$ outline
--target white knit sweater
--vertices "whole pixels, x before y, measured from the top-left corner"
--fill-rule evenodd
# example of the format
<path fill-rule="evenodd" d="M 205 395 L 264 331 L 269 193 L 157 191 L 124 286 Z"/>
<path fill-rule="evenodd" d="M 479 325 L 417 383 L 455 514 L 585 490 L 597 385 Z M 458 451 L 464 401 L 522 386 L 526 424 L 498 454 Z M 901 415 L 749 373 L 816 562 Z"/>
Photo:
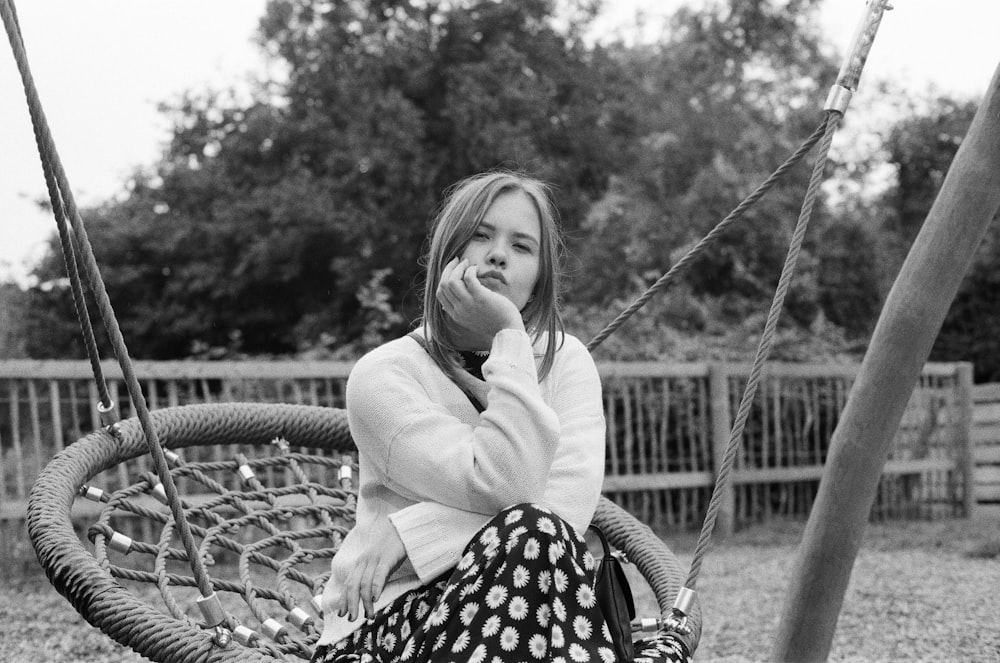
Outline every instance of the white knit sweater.
<path fill-rule="evenodd" d="M 346 397 L 350 429 L 359 450 L 359 484 L 356 522 L 332 562 L 332 575 L 324 590 L 324 607 L 340 599 L 343 583 L 359 554 L 370 544 L 367 533 L 377 519 L 389 517 L 403 541 L 408 559 L 390 578 L 375 609 L 383 607 L 402 594 L 432 580 L 456 565 L 466 544 L 488 519 L 506 507 L 523 501 L 546 505 L 582 533 L 591 521 L 600 494 L 604 467 L 605 427 L 599 377 L 592 358 L 578 339 L 567 334 L 547 377 L 538 383 L 535 351 L 526 332 L 505 329 L 495 336 L 490 355 L 483 366 L 484 382 L 464 373 L 460 379 L 487 407 L 480 415 L 462 390 L 438 368 L 429 355 L 415 340 L 403 336 L 364 355 L 349 375 Z M 340 640 L 362 623 L 337 617 L 334 610 L 324 609 L 325 625 L 319 645 Z"/>

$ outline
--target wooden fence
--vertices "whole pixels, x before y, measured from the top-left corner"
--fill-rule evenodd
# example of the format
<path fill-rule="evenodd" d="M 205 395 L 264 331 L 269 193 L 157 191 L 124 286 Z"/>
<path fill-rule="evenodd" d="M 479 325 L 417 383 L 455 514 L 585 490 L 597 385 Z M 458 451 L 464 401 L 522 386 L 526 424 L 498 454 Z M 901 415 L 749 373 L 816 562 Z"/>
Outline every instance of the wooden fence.
<path fill-rule="evenodd" d="M 727 364 L 608 363 L 601 365 L 608 430 L 606 493 L 645 522 L 662 527 L 695 527 L 703 520 L 719 462 L 750 366 Z M 734 470 L 733 485 L 723 501 L 721 527 L 738 526 L 776 516 L 802 516 L 811 508 L 831 436 L 847 398 L 857 366 L 777 364 L 769 367 L 752 411 Z M 970 448 L 971 402 L 971 366 L 967 364 L 930 364 L 925 367 L 900 426 L 872 513 L 873 518 L 923 518 L 968 514 L 973 506 L 970 479 L 974 464 Z M 0 520 L 21 521 L 32 479 L 53 453 L 99 426 L 96 389 L 87 363 L 72 361 L 0 361 Z M 342 407 L 349 362 L 139 362 L 135 367 L 151 409 L 202 402 L 286 402 Z M 112 490 L 132 484 L 149 465 L 141 458 L 105 472 L 93 482 Z M 127 418 L 131 413 L 118 368 L 108 361 L 104 366 L 112 395 Z M 199 450 L 208 456 L 191 460 L 219 460 L 232 449 Z"/>
<path fill-rule="evenodd" d="M 1000 383 L 976 385 L 973 389 L 974 413 L 973 427 L 971 433 L 974 446 L 974 495 L 977 503 L 1000 508 Z"/>

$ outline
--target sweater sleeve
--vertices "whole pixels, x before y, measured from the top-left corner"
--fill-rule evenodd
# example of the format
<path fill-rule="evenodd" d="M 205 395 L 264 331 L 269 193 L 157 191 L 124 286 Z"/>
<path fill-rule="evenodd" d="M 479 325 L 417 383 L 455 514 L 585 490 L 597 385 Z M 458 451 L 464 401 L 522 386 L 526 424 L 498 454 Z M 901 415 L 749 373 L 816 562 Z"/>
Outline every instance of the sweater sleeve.
<path fill-rule="evenodd" d="M 371 361 L 360 360 L 348 380 L 346 398 L 350 426 L 358 446 L 368 453 L 376 469 L 391 489 L 416 501 L 428 501 L 490 515 L 511 504 L 540 500 L 560 440 L 560 423 L 556 414 L 542 398 L 537 379 L 532 346 L 526 332 L 505 329 L 495 335 L 491 355 L 482 368 L 489 388 L 489 404 L 474 427 L 463 422 L 443 405 L 432 401 L 413 373 L 390 358 Z"/>
<path fill-rule="evenodd" d="M 396 528 L 407 552 L 407 557 L 423 585 L 456 566 L 466 546 L 478 530 L 488 522 L 490 516 L 471 512 L 431 502 L 421 502 L 402 509 L 390 515 L 390 519 Z"/>
<path fill-rule="evenodd" d="M 560 442 L 556 457 L 550 469 L 543 502 L 582 534 L 589 526 L 602 491 L 605 465 L 606 429 L 599 373 L 589 353 L 578 339 L 567 335 L 553 377 L 551 404 L 560 419 Z"/>

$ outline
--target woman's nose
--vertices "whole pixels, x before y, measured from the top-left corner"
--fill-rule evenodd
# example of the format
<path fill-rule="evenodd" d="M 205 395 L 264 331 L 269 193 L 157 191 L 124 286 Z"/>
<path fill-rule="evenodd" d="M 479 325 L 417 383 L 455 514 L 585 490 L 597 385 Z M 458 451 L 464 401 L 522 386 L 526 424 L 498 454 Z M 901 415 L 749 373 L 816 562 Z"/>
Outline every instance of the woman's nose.
<path fill-rule="evenodd" d="M 506 265 L 506 253 L 501 245 L 494 245 L 490 247 L 487 257 L 487 262 L 491 265 L 503 267 Z"/>

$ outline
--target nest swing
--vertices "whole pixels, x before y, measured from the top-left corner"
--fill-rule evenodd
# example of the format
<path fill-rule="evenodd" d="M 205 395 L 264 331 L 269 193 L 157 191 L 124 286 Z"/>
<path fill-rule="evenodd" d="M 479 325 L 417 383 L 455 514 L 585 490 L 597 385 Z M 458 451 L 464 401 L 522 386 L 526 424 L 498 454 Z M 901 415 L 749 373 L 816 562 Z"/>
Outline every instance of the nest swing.
<path fill-rule="evenodd" d="M 173 593 L 196 587 L 196 578 L 168 570 L 190 560 L 177 545 L 174 521 L 162 505 L 163 485 L 150 474 L 133 484 L 109 495 L 88 484 L 100 472 L 147 452 L 141 425 L 134 417 L 88 435 L 55 456 L 34 483 L 28 511 L 29 535 L 52 584 L 88 622 L 145 656 L 164 663 L 200 661 L 279 661 L 307 659 L 322 627 L 317 604 L 337 543 L 354 523 L 351 453 L 354 449 L 343 410 L 313 406 L 238 403 L 183 406 L 154 411 L 150 416 L 171 455 L 171 476 L 194 483 L 212 496 L 185 510 L 203 558 L 238 557 L 238 580 L 211 579 L 212 589 L 229 603 L 220 629 L 207 629 L 183 609 Z M 648 581 L 665 615 L 683 583 L 683 573 L 674 555 L 649 528 L 603 497 L 594 520 Z M 81 485 L 90 498 L 106 503 L 99 519 L 89 530 L 95 552 L 88 551 L 74 530 L 70 509 Z M 110 524 L 117 516 L 148 518 L 163 529 L 157 542 L 134 541 L 115 531 Z M 229 461 L 184 462 L 182 456 L 213 445 L 242 450 Z M 151 583 L 158 586 L 166 612 L 137 597 L 120 580 Z M 697 644 L 699 615 L 692 613 L 690 647 Z M 278 485 L 266 488 L 257 476 L 284 475 Z M 242 485 L 235 489 L 224 488 L 234 474 Z M 232 563 L 214 565 L 232 574 Z M 313 576 L 317 564 L 327 570 Z"/>

